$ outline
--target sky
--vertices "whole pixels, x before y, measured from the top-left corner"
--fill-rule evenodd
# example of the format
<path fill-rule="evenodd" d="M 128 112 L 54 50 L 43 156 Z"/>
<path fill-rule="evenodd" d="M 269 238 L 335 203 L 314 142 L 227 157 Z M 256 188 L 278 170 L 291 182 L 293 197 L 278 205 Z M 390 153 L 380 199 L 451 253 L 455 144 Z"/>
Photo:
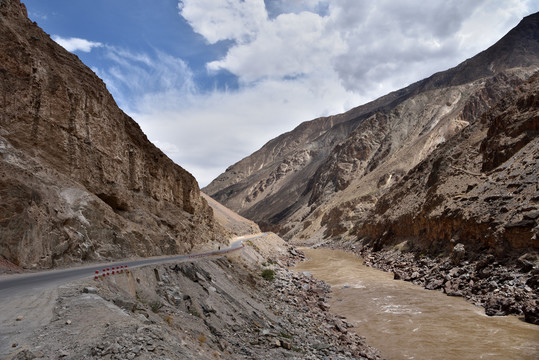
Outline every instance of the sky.
<path fill-rule="evenodd" d="M 539 11 L 539 1 L 533 0 L 326 0 L 21 0 L 27 6 L 29 17 L 67 50 L 73 52 L 104 81 L 120 107 L 138 123 L 147 136 L 173 160 L 196 177 L 202 188 L 228 167 L 257 150 L 274 137 L 291 130 L 304 121 L 340 113 L 458 64 L 494 44 L 525 16 Z"/>

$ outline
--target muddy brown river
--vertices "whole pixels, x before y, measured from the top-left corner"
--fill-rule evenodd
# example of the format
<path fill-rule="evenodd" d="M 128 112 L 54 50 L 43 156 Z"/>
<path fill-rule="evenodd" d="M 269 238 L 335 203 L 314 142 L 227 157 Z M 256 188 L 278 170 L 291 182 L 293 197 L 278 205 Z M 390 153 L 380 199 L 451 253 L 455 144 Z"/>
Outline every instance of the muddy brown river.
<path fill-rule="evenodd" d="M 369 344 L 379 349 L 386 359 L 442 360 L 461 359 L 527 359 L 534 360 L 539 359 L 539 326 L 526 323 L 516 317 L 489 317 L 484 314 L 483 308 L 477 307 L 460 298 L 447 296 L 439 291 L 430 291 L 407 282 L 393 280 L 393 275 L 365 266 L 357 256 L 346 252 L 321 249 L 302 249 L 311 260 L 298 264 L 292 271 L 308 271 L 317 278 L 325 281 L 332 286 L 331 311 L 346 317 L 348 322 L 353 324 L 358 334 L 365 336 Z"/>

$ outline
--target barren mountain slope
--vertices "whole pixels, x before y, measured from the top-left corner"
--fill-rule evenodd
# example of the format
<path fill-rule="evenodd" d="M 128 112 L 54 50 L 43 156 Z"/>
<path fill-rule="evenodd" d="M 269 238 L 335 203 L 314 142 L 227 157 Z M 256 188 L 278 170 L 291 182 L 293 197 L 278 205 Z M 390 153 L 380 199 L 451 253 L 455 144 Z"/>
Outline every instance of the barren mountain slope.
<path fill-rule="evenodd" d="M 537 222 L 539 209 L 539 72 L 524 84 L 510 92 L 506 97 L 474 123 L 434 151 L 428 158 L 413 169 L 397 184 L 378 201 L 371 216 L 355 229 L 355 235 L 376 241 L 379 246 L 408 239 L 412 241 L 409 246 L 438 252 L 445 250 L 459 242 L 478 253 L 486 249 L 493 249 L 500 255 L 507 255 L 512 251 L 516 253 L 539 247 L 539 228 Z"/>
<path fill-rule="evenodd" d="M 436 149 L 454 136 L 479 122 L 481 114 L 521 83 L 528 73 L 517 68 L 469 85 L 430 91 L 413 97 L 387 114 L 390 118 L 399 115 L 399 120 L 394 122 L 390 129 L 386 130 L 384 139 L 377 143 L 376 135 L 360 126 L 358 131 L 334 151 L 327 163 L 313 179 L 314 189 L 309 209 L 292 217 L 293 234 L 299 241 L 318 241 L 322 238 L 344 237 L 350 234 L 347 232 L 358 224 L 371 219 L 371 211 L 382 195 L 391 198 L 394 184 L 399 184 L 409 171 L 424 160 Z M 450 142 L 456 150 L 461 151 L 467 145 L 457 142 Z M 335 192 L 336 184 L 342 186 Z M 409 211 L 414 212 L 408 203 Z M 442 162 L 450 162 L 449 158 Z M 433 106 L 438 103 L 443 106 Z"/>
<path fill-rule="evenodd" d="M 148 140 L 136 123 L 118 108 L 102 81 L 74 55 L 64 49 L 27 18 L 26 9 L 18 0 L 2 0 L 0 7 L 0 256 L 14 263 L 29 267 L 48 267 L 68 262 L 92 259 L 169 254 L 187 251 L 199 244 L 222 239 L 224 231 L 215 223 L 211 209 L 201 197 L 196 180 L 187 172 L 175 164 Z"/>
<path fill-rule="evenodd" d="M 259 223 L 263 229 L 272 229 L 289 239 L 318 241 L 322 238 L 331 238 L 347 235 L 349 230 L 373 208 L 379 198 L 395 183 L 399 182 L 407 172 L 422 161 L 440 145 L 476 121 L 481 114 L 493 106 L 509 92 L 539 69 L 539 13 L 527 17 L 514 29 L 492 47 L 452 69 L 439 73 L 405 88 L 343 114 L 303 123 L 291 132 L 274 139 L 254 154 L 232 166 L 204 189 L 208 194 L 239 213 Z"/>
<path fill-rule="evenodd" d="M 219 203 L 207 195 L 201 192 L 201 196 L 205 199 L 213 210 L 214 217 L 217 222 L 233 235 L 240 236 L 250 234 L 255 234 L 260 232 L 258 225 L 252 221 L 241 216 Z"/>

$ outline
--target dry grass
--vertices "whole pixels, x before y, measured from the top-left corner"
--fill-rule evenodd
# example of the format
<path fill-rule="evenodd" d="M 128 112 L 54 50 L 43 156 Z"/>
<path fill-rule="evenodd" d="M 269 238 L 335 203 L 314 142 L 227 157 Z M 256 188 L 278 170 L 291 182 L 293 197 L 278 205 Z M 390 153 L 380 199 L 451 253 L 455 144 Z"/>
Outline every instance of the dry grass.
<path fill-rule="evenodd" d="M 200 334 L 197 339 L 198 339 L 199 343 L 201 346 L 205 343 L 206 339 L 206 336 L 204 334 Z"/>

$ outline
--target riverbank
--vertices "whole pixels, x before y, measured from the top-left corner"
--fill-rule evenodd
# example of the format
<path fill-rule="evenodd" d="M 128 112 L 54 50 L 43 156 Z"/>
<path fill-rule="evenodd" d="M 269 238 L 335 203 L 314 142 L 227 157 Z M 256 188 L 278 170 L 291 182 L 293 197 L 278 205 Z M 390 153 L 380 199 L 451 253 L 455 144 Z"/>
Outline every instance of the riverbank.
<path fill-rule="evenodd" d="M 515 316 L 485 316 L 483 309 L 475 306 L 461 297 L 447 296 L 439 291 L 429 291 L 410 282 L 394 280 L 393 274 L 368 266 L 354 253 L 323 248 L 315 249 L 302 249 L 307 257 L 306 261 L 297 264 L 293 270 L 299 273 L 307 271 L 318 279 L 323 280 L 331 286 L 332 293 L 328 301 L 332 312 L 346 317 L 346 321 L 355 326 L 351 329 L 365 338 L 368 343 L 380 350 L 382 357 L 394 360 L 499 360 L 503 359 L 524 360 L 536 360 L 539 346 L 539 327 L 521 320 Z"/>
<path fill-rule="evenodd" d="M 365 338 L 355 333 L 351 324 L 343 317 L 330 312 L 329 300 L 331 296 L 331 288 L 326 282 L 316 279 L 308 272 L 294 272 L 282 266 L 282 261 L 271 267 L 274 271 L 275 276 L 274 280 L 266 284 L 265 292 L 268 296 L 269 308 L 289 321 L 291 325 L 290 333 L 297 333 L 296 337 L 307 351 L 302 358 L 327 359 L 381 359 L 379 351 L 366 343 Z M 292 249 L 289 257 L 284 261 L 288 268 L 304 258 L 303 254 L 299 251 Z"/>
<path fill-rule="evenodd" d="M 450 296 L 459 296 L 464 298 L 477 306 L 484 307 L 486 315 L 493 316 L 514 315 L 523 316 L 525 321 L 539 326 L 539 311 L 538 307 L 539 289 L 539 269 L 536 265 L 536 259 L 530 255 L 520 257 L 517 261 L 505 263 L 491 254 L 482 254 L 478 255 L 466 254 L 466 250 L 461 244 L 457 244 L 451 254 L 446 256 L 430 257 L 426 255 L 403 251 L 401 246 L 375 251 L 370 247 L 355 241 L 336 241 L 323 244 L 323 248 L 336 249 L 352 252 L 364 259 L 366 265 L 394 274 L 394 279 L 407 281 L 423 287 L 429 290 L 439 290 Z"/>

